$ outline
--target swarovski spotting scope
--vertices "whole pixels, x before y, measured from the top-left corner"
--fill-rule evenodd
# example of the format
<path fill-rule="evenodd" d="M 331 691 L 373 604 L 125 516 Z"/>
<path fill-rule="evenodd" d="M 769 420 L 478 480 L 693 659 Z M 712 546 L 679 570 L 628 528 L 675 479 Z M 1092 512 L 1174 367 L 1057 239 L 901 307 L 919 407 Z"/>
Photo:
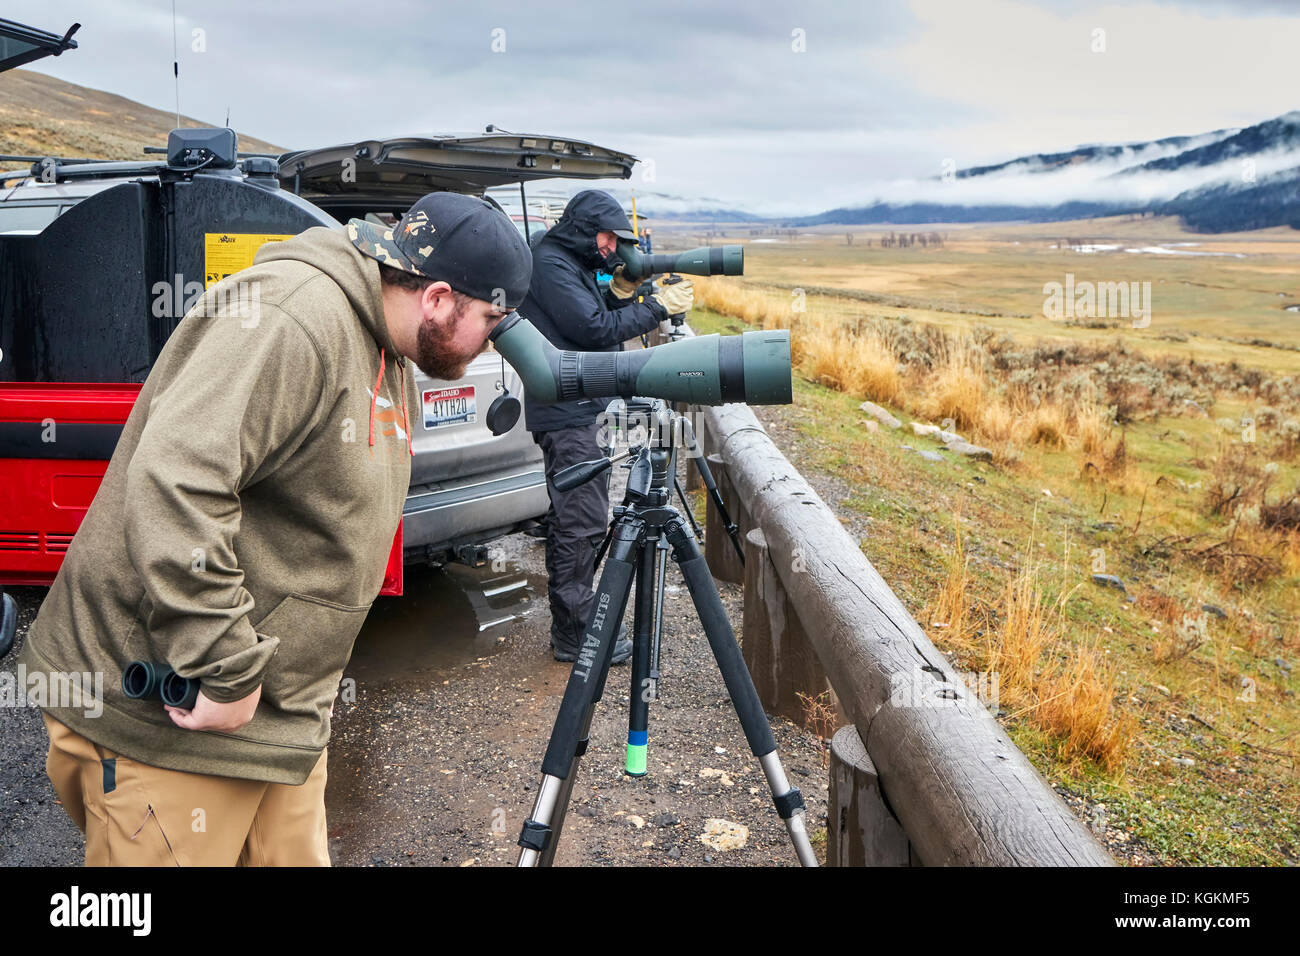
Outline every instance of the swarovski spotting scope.
<path fill-rule="evenodd" d="M 536 402 L 551 403 L 582 398 L 643 396 L 710 406 L 729 403 L 788 404 L 792 402 L 791 356 L 788 330 L 750 331 L 731 336 L 710 335 L 694 337 L 639 350 L 616 352 L 560 351 L 523 317 L 512 312 L 488 335 L 497 350 L 519 375 L 527 393 Z"/>
<path fill-rule="evenodd" d="M 620 240 L 617 244 L 617 255 L 624 263 L 624 272 L 631 280 L 643 279 L 655 274 L 668 273 L 683 273 L 695 275 L 725 275 L 734 276 L 743 274 L 744 246 L 736 244 L 713 247 L 702 247 L 678 253 L 648 255 L 640 252 L 635 243 L 629 240 Z"/>

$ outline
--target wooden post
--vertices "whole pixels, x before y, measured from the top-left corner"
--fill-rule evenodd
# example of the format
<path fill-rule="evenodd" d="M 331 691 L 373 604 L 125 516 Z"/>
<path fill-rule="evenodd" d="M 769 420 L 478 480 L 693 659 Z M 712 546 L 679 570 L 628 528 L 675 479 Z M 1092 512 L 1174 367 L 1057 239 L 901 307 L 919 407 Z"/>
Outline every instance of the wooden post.
<path fill-rule="evenodd" d="M 678 452 L 685 472 L 684 489 L 691 493 L 703 491 L 705 486 L 693 459 L 683 452 Z"/>
<path fill-rule="evenodd" d="M 707 406 L 690 406 L 697 413 L 691 419 L 691 423 L 696 433 L 696 437 L 700 447 L 706 456 L 717 452 L 716 441 L 712 433 L 712 419 L 707 413 Z"/>
<path fill-rule="evenodd" d="M 684 489 L 688 492 L 703 491 L 704 485 L 696 465 L 696 459 L 683 448 L 679 448 L 678 455 L 680 468 L 684 470 L 685 477 L 683 483 Z M 693 429 L 702 420 L 698 407 L 683 403 L 678 406 L 678 410 L 690 423 Z M 697 445 L 700 450 L 704 451 L 704 440 L 703 436 L 696 434 Z"/>
<path fill-rule="evenodd" d="M 765 710 L 771 714 L 778 714 L 820 733 L 826 733 L 840 722 L 837 703 L 821 665 L 778 576 L 762 529 L 752 529 L 743 538 L 745 549 L 742 653 Z M 834 713 L 834 724 L 816 726 L 816 715 L 800 696 L 800 692 L 813 701 L 820 698 L 826 709 L 820 712 L 829 721 Z"/>
<path fill-rule="evenodd" d="M 907 836 L 884 800 L 878 775 L 855 727 L 850 724 L 837 731 L 832 739 L 828 805 L 827 866 L 909 866 L 914 862 Z"/>
<path fill-rule="evenodd" d="M 742 583 L 744 570 L 722 521 L 717 508 L 709 497 L 706 512 L 705 557 L 713 577 L 718 580 L 733 583 Z M 728 481 L 726 464 L 719 455 L 708 455 L 707 463 L 718 487 L 721 498 L 731 518 L 739 524 L 740 516 L 735 505 L 735 496 Z"/>

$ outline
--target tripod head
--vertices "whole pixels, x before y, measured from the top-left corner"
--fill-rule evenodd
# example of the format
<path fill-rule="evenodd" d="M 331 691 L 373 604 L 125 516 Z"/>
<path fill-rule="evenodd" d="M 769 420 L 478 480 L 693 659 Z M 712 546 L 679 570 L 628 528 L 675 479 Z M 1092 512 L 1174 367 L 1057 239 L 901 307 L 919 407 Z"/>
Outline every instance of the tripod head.
<path fill-rule="evenodd" d="M 738 527 L 731 518 L 697 441 L 690 421 L 659 398 L 634 398 L 612 402 L 604 414 L 607 421 L 630 436 L 644 428 L 644 434 L 630 442 L 629 450 L 620 455 L 578 463 L 557 473 L 552 483 L 560 491 L 569 491 L 604 473 L 617 461 L 631 459 L 622 509 L 615 508 L 615 516 L 628 509 L 659 521 L 673 511 L 670 504 L 672 491 L 676 490 L 697 539 L 704 540 L 677 477 L 677 448 L 685 448 L 721 518 L 722 524 L 742 565 L 745 561 Z M 605 549 L 603 544 L 597 555 L 597 564 Z"/>
<path fill-rule="evenodd" d="M 635 397 L 630 399 L 614 399 L 598 420 L 604 429 L 623 432 L 629 438 L 629 450 L 621 455 L 582 462 L 560 471 L 554 478 L 554 486 L 561 491 L 569 491 L 593 479 L 610 468 L 615 461 L 630 459 L 626 498 L 629 503 L 668 502 L 670 484 L 676 472 L 676 449 L 687 425 L 684 418 L 669 407 L 664 399 Z"/>

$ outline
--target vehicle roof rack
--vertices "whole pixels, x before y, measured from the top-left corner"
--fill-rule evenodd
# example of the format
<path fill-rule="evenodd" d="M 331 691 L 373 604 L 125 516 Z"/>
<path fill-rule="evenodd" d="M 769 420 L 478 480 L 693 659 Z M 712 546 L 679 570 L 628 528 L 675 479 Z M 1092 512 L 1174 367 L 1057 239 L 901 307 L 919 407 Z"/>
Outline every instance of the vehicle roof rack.
<path fill-rule="evenodd" d="M 56 157 L 42 157 L 35 160 L 28 170 L 0 173 L 0 179 L 31 178 L 43 181 L 60 183 L 77 180 L 124 177 L 138 175 L 155 175 L 167 166 L 166 162 L 148 161 L 103 161 L 79 159 L 63 159 Z M 30 157 L 0 157 L 0 161 L 24 161 Z"/>
<path fill-rule="evenodd" d="M 184 175 L 206 169 L 215 170 L 235 169 L 242 159 L 266 159 L 265 154 L 238 154 L 237 137 L 233 130 L 222 128 L 200 128 L 172 129 L 167 148 L 144 147 L 146 153 L 167 153 L 167 160 L 129 160 L 121 161 L 43 156 L 0 155 L 0 162 L 31 162 L 29 172 L 0 174 L 0 178 L 8 179 L 32 177 L 47 182 L 157 175 L 165 172 Z"/>

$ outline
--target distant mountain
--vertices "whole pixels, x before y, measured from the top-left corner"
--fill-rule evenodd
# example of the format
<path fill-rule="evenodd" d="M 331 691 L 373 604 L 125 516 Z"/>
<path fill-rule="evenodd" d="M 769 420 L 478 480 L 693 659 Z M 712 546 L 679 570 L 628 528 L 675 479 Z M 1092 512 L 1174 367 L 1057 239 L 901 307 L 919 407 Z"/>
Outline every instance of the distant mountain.
<path fill-rule="evenodd" d="M 1051 221 L 1142 212 L 1179 216 L 1189 229 L 1212 233 L 1286 225 L 1300 229 L 1300 111 L 1293 111 L 1252 126 L 1136 143 L 1086 145 L 1064 152 L 1023 156 L 997 164 L 955 170 L 950 176 L 881 185 L 874 201 L 788 221 L 794 225 L 1006 221 Z"/>
<path fill-rule="evenodd" d="M 1253 184 L 1223 183 L 1187 191 L 1169 202 L 1154 207 L 1157 214 L 1178 216 L 1189 229 L 1202 232 L 1244 231 L 1286 225 L 1300 230 L 1300 169 L 1292 169 L 1261 178 Z"/>
<path fill-rule="evenodd" d="M 652 203 L 648 203 L 643 214 L 648 219 L 662 218 L 686 222 L 696 222 L 700 223 L 719 222 L 731 223 L 748 222 L 760 223 L 772 221 L 768 218 L 736 209 L 718 208 L 686 208 L 678 210 L 656 206 Z"/>
<path fill-rule="evenodd" d="M 905 223 L 909 224 L 1006 221 L 1057 221 L 1115 215 L 1129 210 L 1122 206 L 1103 203 L 1077 201 L 1048 206 L 990 204 L 986 205 L 947 205 L 932 203 L 911 203 L 898 205 L 879 203 L 859 208 L 838 208 L 813 216 L 781 220 L 791 225 L 806 226 L 833 224 L 847 224 Z"/>
<path fill-rule="evenodd" d="M 1220 141 L 1239 131 L 1235 130 L 1221 130 L 1195 136 L 1170 137 L 1143 144 L 1099 145 L 1085 145 L 1064 153 L 1030 155 L 994 165 L 975 167 L 955 172 L 958 179 L 1009 173 L 1049 173 L 1080 164 L 1105 162 L 1138 163 L 1156 162 Z"/>
<path fill-rule="evenodd" d="M 1241 161 L 1276 153 L 1291 156 L 1293 161 L 1300 165 L 1300 111 L 1292 111 L 1273 119 L 1241 130 L 1219 131 L 1227 135 L 1217 136 L 1210 142 L 1127 169 L 1118 175 L 1132 175 L 1148 172 L 1164 172 L 1195 167 L 1206 167 L 1220 165 L 1233 160 Z"/>

